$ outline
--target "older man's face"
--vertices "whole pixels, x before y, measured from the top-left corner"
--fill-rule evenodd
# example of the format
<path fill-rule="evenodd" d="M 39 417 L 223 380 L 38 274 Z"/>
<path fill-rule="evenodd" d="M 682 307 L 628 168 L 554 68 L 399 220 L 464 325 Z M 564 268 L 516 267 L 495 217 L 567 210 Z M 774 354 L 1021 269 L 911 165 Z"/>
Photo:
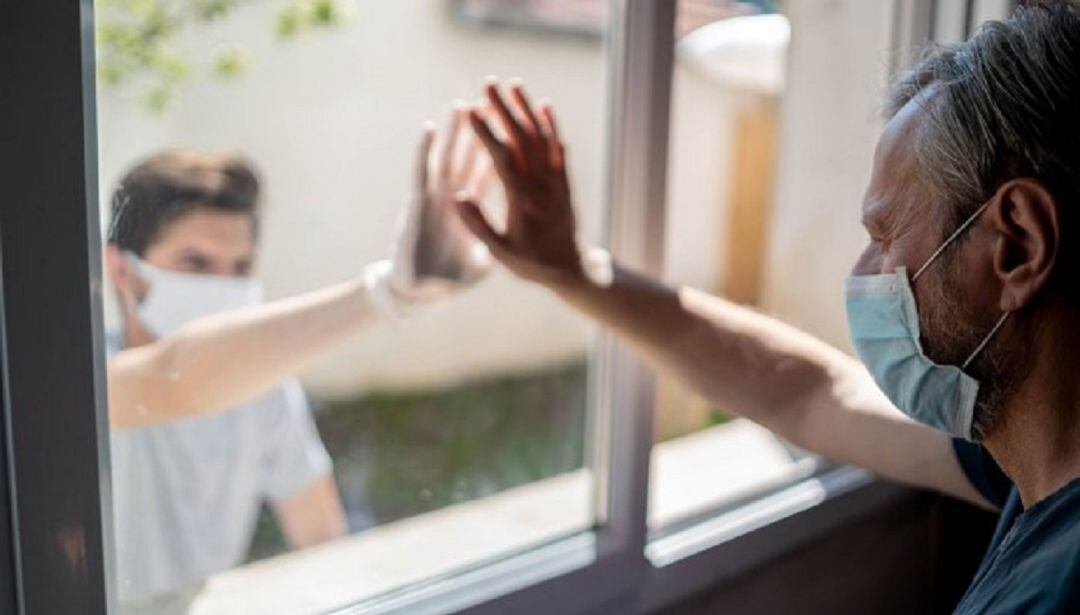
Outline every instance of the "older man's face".
<path fill-rule="evenodd" d="M 908 277 L 913 275 L 955 230 L 957 216 L 946 208 L 953 206 L 937 196 L 919 173 L 915 148 L 927 95 L 923 94 L 910 101 L 886 125 L 875 151 L 872 174 L 862 205 L 862 219 L 870 241 L 851 272 L 855 275 L 868 275 L 894 272 L 899 267 L 906 268 Z M 960 365 L 979 344 L 1000 316 L 996 291 L 1000 286 L 993 273 L 991 248 L 995 235 L 989 216 L 981 216 L 940 255 L 912 285 L 919 315 L 922 347 L 926 355 L 939 364 Z M 992 345 L 966 370 L 982 384 L 974 421 L 985 434 L 997 423 L 1001 394 L 1007 382 L 999 349 Z"/>
<path fill-rule="evenodd" d="M 853 275 L 867 275 L 892 272 L 898 267 L 906 267 L 910 275 L 926 261 L 944 238 L 940 221 L 944 218 L 918 175 L 914 146 L 921 112 L 917 98 L 905 106 L 887 124 L 879 140 L 875 151 L 871 178 L 864 196 L 862 207 L 862 222 L 869 235 L 869 243 L 853 269 Z"/>

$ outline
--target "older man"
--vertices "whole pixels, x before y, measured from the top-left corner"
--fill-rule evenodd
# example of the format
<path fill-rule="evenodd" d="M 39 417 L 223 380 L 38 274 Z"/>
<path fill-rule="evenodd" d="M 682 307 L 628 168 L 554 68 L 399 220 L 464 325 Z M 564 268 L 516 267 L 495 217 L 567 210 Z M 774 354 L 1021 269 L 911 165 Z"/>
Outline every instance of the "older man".
<path fill-rule="evenodd" d="M 894 84 L 861 214 L 871 240 L 846 284 L 849 329 L 862 363 L 791 327 L 725 301 L 688 289 L 671 289 L 612 264 L 598 251 L 579 249 L 562 147 L 550 106 L 533 110 L 520 87 L 511 88 L 509 105 L 493 83 L 486 91 L 494 110 L 471 112 L 472 126 L 492 154 L 509 199 L 509 218 L 505 231 L 497 231 L 470 200 L 458 199 L 459 214 L 504 265 L 521 277 L 545 285 L 570 304 L 603 323 L 719 405 L 758 422 L 791 441 L 839 461 L 864 466 L 884 476 L 938 490 L 1002 512 L 991 549 L 957 612 L 1073 612 L 1080 609 L 1080 431 L 1080 382 L 1070 361 L 1080 340 L 1080 295 L 1074 280 L 1077 264 L 1072 246 L 1080 182 L 1080 7 L 1062 0 L 1031 4 L 1003 23 L 990 23 L 965 43 L 935 53 Z M 497 137 L 488 123 L 493 112 L 507 137 Z"/>

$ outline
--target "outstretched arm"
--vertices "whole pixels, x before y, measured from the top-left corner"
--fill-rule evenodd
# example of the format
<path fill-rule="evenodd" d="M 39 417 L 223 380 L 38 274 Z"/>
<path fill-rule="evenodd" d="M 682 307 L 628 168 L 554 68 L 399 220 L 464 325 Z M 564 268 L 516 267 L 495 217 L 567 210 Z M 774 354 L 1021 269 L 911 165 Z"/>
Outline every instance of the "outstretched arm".
<path fill-rule="evenodd" d="M 108 360 L 109 418 L 113 428 L 146 426 L 231 407 L 270 391 L 284 379 L 333 351 L 350 337 L 379 319 L 388 308 L 435 300 L 474 282 L 488 272 L 490 258 L 485 248 L 466 230 L 452 208 L 453 195 L 463 190 L 475 194 L 484 190 L 486 156 L 478 156 L 479 144 L 461 145 L 458 135 L 466 113 L 458 108 L 440 145 L 434 148 L 435 129 L 428 127 L 419 149 L 416 173 L 417 190 L 406 214 L 389 261 L 368 266 L 363 278 L 253 308 L 216 315 L 195 321 L 168 337 L 117 353 Z"/>
<path fill-rule="evenodd" d="M 492 111 L 472 110 L 469 121 L 491 155 L 508 197 L 506 230 L 495 230 L 479 207 L 467 198 L 458 200 L 459 214 L 499 261 L 518 276 L 546 286 L 571 305 L 617 333 L 663 369 L 684 381 L 717 405 L 761 424 L 788 440 L 837 461 L 859 465 L 889 478 L 942 491 L 980 504 L 987 505 L 962 473 L 947 435 L 909 421 L 887 402 L 859 362 L 802 331 L 743 307 L 689 288 L 670 288 L 615 265 L 605 264 L 602 253 L 579 249 L 563 148 L 550 104 L 533 109 L 520 85 L 510 89 L 508 104 L 494 83 L 486 88 Z M 501 123 L 506 138 L 497 137 L 489 123 L 492 118 Z"/>

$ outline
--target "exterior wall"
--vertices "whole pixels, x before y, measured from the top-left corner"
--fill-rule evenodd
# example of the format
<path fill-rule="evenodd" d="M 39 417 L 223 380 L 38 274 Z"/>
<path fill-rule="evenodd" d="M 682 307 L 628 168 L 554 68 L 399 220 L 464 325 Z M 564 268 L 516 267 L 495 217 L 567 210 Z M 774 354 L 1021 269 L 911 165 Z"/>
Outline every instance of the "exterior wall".
<path fill-rule="evenodd" d="M 762 306 L 768 311 L 841 347 L 850 350 L 844 319 L 843 281 L 864 245 L 865 234 L 860 225 L 861 198 L 870 173 L 872 152 L 880 127 L 878 108 L 884 85 L 890 36 L 891 2 L 884 0 L 798 0 L 784 4 L 792 29 L 786 94 L 782 100 L 778 182 Z"/>
<path fill-rule="evenodd" d="M 588 237 L 597 238 L 601 217 L 603 138 L 606 128 L 606 64 L 601 41 L 467 26 L 450 17 L 445 3 L 426 0 L 357 3 L 356 21 L 338 30 L 282 41 L 274 35 L 272 2 L 245 6 L 222 23 L 186 32 L 178 50 L 192 60 L 210 58 L 208 47 L 225 40 L 244 44 L 253 60 L 246 74 L 224 83 L 199 66 L 172 109 L 157 117 L 136 101 L 108 90 L 99 99 L 100 165 L 103 203 L 126 167 L 136 159 L 162 147 L 186 146 L 246 152 L 262 170 L 267 197 L 260 270 L 269 298 L 281 297 L 356 276 L 365 262 L 385 256 L 398 212 L 410 195 L 414 149 L 425 118 L 443 120 L 453 98 L 477 96 L 485 75 L 525 77 L 534 96 L 549 95 L 556 100 L 571 162 L 576 195 Z M 468 294 L 423 312 L 401 327 L 381 327 L 352 341 L 345 350 L 307 374 L 304 383 L 318 395 L 349 395 L 370 384 L 395 387 L 443 383 L 471 375 L 525 368 L 583 355 L 591 327 L 547 294 L 498 273 Z"/>
<path fill-rule="evenodd" d="M 272 32 L 272 11 L 264 5 L 245 7 L 222 23 L 190 31 L 182 38 L 180 51 L 189 58 L 208 58 L 207 42 L 234 41 L 247 47 L 253 60 L 246 74 L 227 82 L 199 73 L 184 87 L 174 107 L 157 116 L 123 94 L 105 90 L 98 98 L 102 203 L 130 163 L 158 148 L 184 146 L 246 152 L 261 169 L 267 197 L 260 274 L 272 299 L 355 276 L 363 263 L 384 255 L 397 212 L 407 199 L 415 139 L 424 118 L 441 118 L 451 98 L 475 96 L 484 75 L 525 77 L 533 94 L 554 97 L 569 152 L 578 207 L 587 238 L 598 239 L 601 227 L 606 123 L 606 58 L 601 41 L 468 26 L 450 18 L 442 4 L 427 0 L 408 1 L 360 4 L 354 22 L 338 31 L 317 33 L 294 41 L 278 41 Z M 368 386 L 409 387 L 444 384 L 464 377 L 535 367 L 585 354 L 592 328 L 546 293 L 498 273 L 474 291 L 416 315 L 404 328 L 381 327 L 352 341 L 344 351 L 306 374 L 305 385 L 319 396 L 350 395 Z M 722 276 L 731 149 L 735 112 L 747 102 L 678 61 L 673 115 L 667 260 L 671 279 L 712 290 Z"/>
<path fill-rule="evenodd" d="M 535 94 L 554 96 L 568 142 L 576 195 L 587 237 L 600 237 L 607 76 L 601 42 L 461 25 L 431 0 L 361 3 L 353 25 L 291 41 L 277 41 L 267 5 L 246 6 L 224 22 L 187 33 L 180 43 L 184 56 L 206 59 L 208 45 L 237 40 L 248 48 L 254 61 L 246 74 L 226 83 L 200 73 L 184 88 L 175 108 L 158 117 L 119 93 L 103 92 L 98 102 L 103 204 L 124 169 L 139 157 L 163 147 L 186 146 L 247 152 L 263 172 L 267 201 L 260 270 L 270 298 L 306 291 L 358 274 L 361 264 L 384 255 L 398 210 L 407 199 L 415 138 L 423 118 L 441 118 L 450 99 L 475 95 L 484 75 L 523 76 Z M 876 109 L 885 62 L 889 1 L 801 0 L 786 7 L 793 28 L 788 91 L 782 99 L 778 183 L 763 284 L 763 308 L 846 348 L 841 281 L 863 242 L 857 211 L 877 130 Z M 584 354 L 591 327 L 546 293 L 498 273 L 474 291 L 420 313 L 403 327 L 377 327 L 307 374 L 304 383 L 317 395 L 350 395 L 368 386 L 408 387 L 443 384 L 468 376 L 530 368 Z M 671 280 L 715 289 L 725 267 L 726 202 L 729 197 L 735 115 L 746 99 L 716 86 L 679 63 L 676 68 L 666 267 Z"/>

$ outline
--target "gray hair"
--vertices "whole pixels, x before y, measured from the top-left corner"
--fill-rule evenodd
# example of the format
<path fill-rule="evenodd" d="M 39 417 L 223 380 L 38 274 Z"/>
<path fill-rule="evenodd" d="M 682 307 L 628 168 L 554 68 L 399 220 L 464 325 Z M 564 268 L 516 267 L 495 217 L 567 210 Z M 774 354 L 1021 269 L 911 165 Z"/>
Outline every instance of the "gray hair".
<path fill-rule="evenodd" d="M 946 208 L 953 229 L 980 204 L 989 199 L 1004 182 L 1024 176 L 1038 180 L 1060 203 L 1080 197 L 1080 5 L 1069 0 L 1044 0 L 1021 5 L 1008 20 L 986 22 L 972 38 L 958 45 L 932 48 L 920 63 L 894 80 L 884 113 L 890 118 L 919 94 L 923 112 L 915 147 L 919 175 Z"/>

